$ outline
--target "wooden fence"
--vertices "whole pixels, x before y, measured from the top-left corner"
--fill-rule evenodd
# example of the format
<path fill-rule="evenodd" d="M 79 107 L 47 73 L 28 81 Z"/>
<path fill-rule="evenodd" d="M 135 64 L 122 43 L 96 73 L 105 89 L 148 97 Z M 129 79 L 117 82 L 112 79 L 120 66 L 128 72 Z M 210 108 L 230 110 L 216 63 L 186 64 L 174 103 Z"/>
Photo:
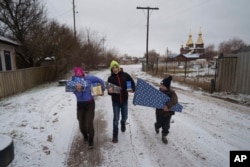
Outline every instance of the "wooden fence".
<path fill-rule="evenodd" d="M 250 52 L 242 52 L 244 53 L 232 54 L 226 54 L 222 57 L 220 57 L 217 61 L 217 69 L 215 81 L 216 83 L 216 91 L 223 91 L 239 93 L 246 94 L 250 94 Z"/>
<path fill-rule="evenodd" d="M 40 84 L 42 84 L 53 80 L 55 75 L 56 70 L 54 66 L 45 66 L 43 67 L 36 67 L 11 71 L 0 72 L 0 99 L 4 97 L 5 97 L 19 93 L 34 87 Z"/>

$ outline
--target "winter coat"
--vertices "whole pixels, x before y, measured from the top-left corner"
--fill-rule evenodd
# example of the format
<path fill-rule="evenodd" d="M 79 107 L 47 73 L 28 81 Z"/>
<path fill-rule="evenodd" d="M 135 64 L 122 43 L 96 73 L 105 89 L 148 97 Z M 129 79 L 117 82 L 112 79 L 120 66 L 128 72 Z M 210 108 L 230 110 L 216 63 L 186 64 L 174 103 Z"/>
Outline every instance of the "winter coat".
<path fill-rule="evenodd" d="M 126 81 L 131 81 L 131 85 L 133 93 L 135 90 L 135 83 L 131 76 L 128 73 L 121 71 L 120 70 L 118 74 L 113 74 L 115 73 L 111 72 L 111 76 L 109 76 L 108 81 L 109 82 L 118 86 L 121 87 L 121 91 L 120 94 L 113 93 L 109 93 L 107 94 L 111 95 L 112 101 L 119 103 L 122 103 L 128 100 L 128 95 Z"/>
<path fill-rule="evenodd" d="M 97 83 L 101 84 L 102 91 L 105 91 L 105 85 L 103 80 L 98 77 L 91 75 L 85 75 L 85 77 L 83 78 L 86 84 L 86 87 L 82 88 L 82 91 L 81 92 L 75 91 L 73 92 L 75 95 L 77 99 L 77 102 L 84 102 L 93 100 L 94 98 L 91 94 L 91 85 Z"/>
<path fill-rule="evenodd" d="M 169 97 L 170 97 L 169 101 L 165 104 L 169 109 L 178 103 L 178 98 L 176 93 L 174 93 L 176 92 L 170 89 L 169 89 L 165 91 L 161 91 L 165 94 Z M 162 109 L 156 109 L 156 114 L 159 115 L 165 116 L 174 115 L 175 113 L 175 112 L 170 110 L 170 111 L 167 112 Z"/>

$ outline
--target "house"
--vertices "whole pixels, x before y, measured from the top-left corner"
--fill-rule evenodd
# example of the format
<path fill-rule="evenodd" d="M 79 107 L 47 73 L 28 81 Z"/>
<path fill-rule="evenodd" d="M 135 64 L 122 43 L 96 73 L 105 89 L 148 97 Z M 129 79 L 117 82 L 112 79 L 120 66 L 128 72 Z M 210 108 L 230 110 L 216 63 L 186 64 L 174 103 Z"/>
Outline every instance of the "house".
<path fill-rule="evenodd" d="M 0 37 L 0 71 L 16 70 L 16 58 L 15 47 L 19 45 L 18 43 L 5 37 L 1 36 Z"/>

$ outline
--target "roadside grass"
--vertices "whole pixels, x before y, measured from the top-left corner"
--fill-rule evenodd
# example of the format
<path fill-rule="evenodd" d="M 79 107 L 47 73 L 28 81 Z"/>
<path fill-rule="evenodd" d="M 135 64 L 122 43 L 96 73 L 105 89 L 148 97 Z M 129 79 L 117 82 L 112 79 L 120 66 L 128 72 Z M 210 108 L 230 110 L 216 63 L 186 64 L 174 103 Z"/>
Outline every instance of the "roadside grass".
<path fill-rule="evenodd" d="M 191 70 L 186 71 L 186 76 L 185 73 L 185 69 L 179 69 L 177 68 L 173 69 L 169 69 L 168 68 L 167 73 L 165 69 L 160 68 L 157 70 L 153 70 L 147 71 L 147 73 L 153 76 L 156 76 L 160 78 L 164 78 L 168 76 L 168 75 L 172 75 L 173 77 L 173 81 L 178 82 L 181 84 L 190 86 L 194 89 L 197 90 L 201 90 L 207 92 L 213 92 L 212 83 L 212 79 L 214 79 L 214 75 L 194 75 L 190 76 L 189 74 L 196 72 Z"/>

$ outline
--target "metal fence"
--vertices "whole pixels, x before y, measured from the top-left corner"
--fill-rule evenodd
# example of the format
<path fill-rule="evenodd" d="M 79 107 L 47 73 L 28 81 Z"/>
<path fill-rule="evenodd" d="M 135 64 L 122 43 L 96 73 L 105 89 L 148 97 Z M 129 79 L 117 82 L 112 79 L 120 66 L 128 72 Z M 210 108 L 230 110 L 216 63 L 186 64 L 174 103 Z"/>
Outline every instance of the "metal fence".
<path fill-rule="evenodd" d="M 19 70 L 11 71 L 0 72 L 0 99 L 4 97 L 5 97 L 19 93 L 29 89 L 38 85 L 44 83 L 51 81 L 52 81 L 55 75 L 55 67 L 53 66 L 47 66 L 43 67 L 38 67 L 23 69 Z"/>
<path fill-rule="evenodd" d="M 226 54 L 222 57 L 220 57 L 217 61 L 216 84 L 216 91 L 222 91 L 239 93 L 246 94 L 250 94 L 250 52 L 241 52 L 243 53 L 233 54 Z"/>

